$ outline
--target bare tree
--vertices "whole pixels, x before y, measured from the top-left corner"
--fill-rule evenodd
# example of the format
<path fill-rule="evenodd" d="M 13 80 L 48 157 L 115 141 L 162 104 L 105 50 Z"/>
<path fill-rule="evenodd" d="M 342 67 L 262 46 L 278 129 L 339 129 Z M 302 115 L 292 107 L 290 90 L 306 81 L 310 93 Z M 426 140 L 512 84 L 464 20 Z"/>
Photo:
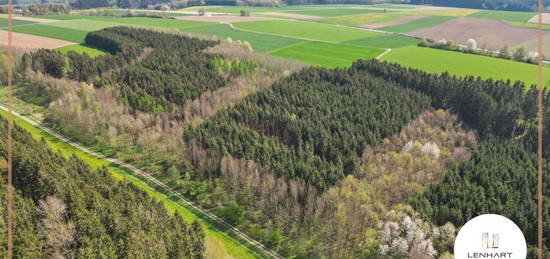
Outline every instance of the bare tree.
<path fill-rule="evenodd" d="M 75 241 L 76 233 L 75 226 L 67 217 L 66 213 L 67 207 L 65 203 L 53 196 L 48 196 L 45 201 L 40 201 L 38 206 L 39 214 L 43 217 L 41 221 L 40 232 L 43 237 L 44 237 L 46 246 L 51 258 L 73 258 L 75 254 L 73 245 Z"/>

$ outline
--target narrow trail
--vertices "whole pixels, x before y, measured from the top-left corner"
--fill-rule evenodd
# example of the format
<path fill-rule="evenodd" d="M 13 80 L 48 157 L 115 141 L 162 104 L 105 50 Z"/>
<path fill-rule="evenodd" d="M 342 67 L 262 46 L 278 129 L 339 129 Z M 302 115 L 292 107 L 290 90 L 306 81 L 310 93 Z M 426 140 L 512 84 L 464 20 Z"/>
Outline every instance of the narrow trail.
<path fill-rule="evenodd" d="M 285 258 L 274 251 L 246 235 L 236 228 L 225 222 L 225 221 L 214 214 L 209 212 L 171 188 L 162 182 L 143 171 L 131 165 L 117 159 L 109 158 L 103 155 L 93 151 L 55 132 L 47 127 L 36 122 L 23 115 L 13 111 L 12 114 L 30 124 L 44 131 L 62 141 L 84 152 L 97 158 L 103 159 L 112 163 L 113 164 L 126 168 L 139 175 L 147 179 L 151 183 L 159 187 L 176 198 L 182 201 L 187 205 L 202 215 L 219 224 L 250 245 L 263 252 L 265 255 L 259 255 L 256 251 L 250 250 L 253 253 L 262 258 L 268 256 L 272 258 L 282 259 Z M 0 109 L 7 111 L 7 107 L 0 105 Z M 226 230 L 221 230 L 219 231 L 223 232 Z M 238 242 L 242 241 L 236 240 Z"/>

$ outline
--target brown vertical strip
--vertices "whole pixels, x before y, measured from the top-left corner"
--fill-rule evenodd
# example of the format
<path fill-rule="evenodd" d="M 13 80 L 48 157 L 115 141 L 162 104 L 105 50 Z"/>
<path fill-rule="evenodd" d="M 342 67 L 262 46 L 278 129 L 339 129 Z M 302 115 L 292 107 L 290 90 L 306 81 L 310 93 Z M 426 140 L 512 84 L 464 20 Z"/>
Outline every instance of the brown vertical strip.
<path fill-rule="evenodd" d="M 7 64 L 8 74 L 8 130 L 7 136 L 8 162 L 8 174 L 7 197 L 8 208 L 7 209 L 7 238 L 8 244 L 7 258 L 9 259 L 13 258 L 13 194 L 12 171 L 12 159 L 13 155 L 12 150 L 12 129 L 13 125 L 12 110 L 12 88 L 13 70 L 12 35 L 12 19 L 13 11 L 12 0 L 8 0 L 8 60 Z"/>
<path fill-rule="evenodd" d="M 542 241 L 543 231 L 542 226 L 543 220 L 542 216 L 543 196 L 542 153 L 542 129 L 543 107 L 542 92 L 543 86 L 542 73 L 543 69 L 542 50 L 542 15 L 543 5 L 542 0 L 539 0 L 538 7 L 538 94 L 537 98 L 538 106 L 538 184 L 537 188 L 538 194 L 538 259 L 542 259 L 542 248 L 543 244 Z"/>

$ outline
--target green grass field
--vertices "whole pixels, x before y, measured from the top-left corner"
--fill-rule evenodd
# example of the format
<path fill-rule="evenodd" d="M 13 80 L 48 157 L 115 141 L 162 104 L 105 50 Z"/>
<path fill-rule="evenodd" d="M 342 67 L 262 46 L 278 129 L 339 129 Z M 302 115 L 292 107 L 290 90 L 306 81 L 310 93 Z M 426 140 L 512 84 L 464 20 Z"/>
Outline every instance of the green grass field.
<path fill-rule="evenodd" d="M 101 21 L 115 23 L 126 25 L 130 25 L 148 27 L 168 29 L 178 29 L 187 27 L 200 26 L 209 24 L 205 22 L 192 21 L 173 19 L 150 18 L 146 17 L 121 17 L 99 16 L 86 16 L 88 20 Z"/>
<path fill-rule="evenodd" d="M 316 20 L 317 21 L 325 23 L 336 24 L 350 26 L 357 26 L 366 24 L 387 22 L 409 16 L 411 16 L 411 14 L 404 12 L 390 12 L 386 13 L 374 13 L 357 15 L 336 17 L 328 18 L 324 19 Z"/>
<path fill-rule="evenodd" d="M 324 17 L 328 17 L 343 16 L 359 14 L 372 13 L 380 13 L 384 12 L 382 10 L 362 9 L 340 8 L 336 8 L 338 9 L 315 9 L 309 10 L 289 11 L 285 11 L 288 13 L 306 15 Z"/>
<path fill-rule="evenodd" d="M 132 17 L 128 18 L 103 16 L 69 16 L 76 19 L 59 19 L 63 21 L 45 24 L 38 23 L 14 27 L 12 31 L 53 38 L 70 41 L 83 44 L 85 36 L 89 31 L 93 31 L 108 27 L 121 26 L 127 26 L 132 25 L 152 28 L 171 29 L 190 28 L 190 27 L 207 25 L 212 23 L 189 21 L 170 19 L 166 19 L 139 17 Z"/>
<path fill-rule="evenodd" d="M 381 49 L 345 45 L 320 42 L 304 42 L 274 51 L 269 54 L 276 56 L 295 59 L 304 62 L 326 67 L 343 67 L 351 65 L 356 60 L 360 58 L 365 59 L 370 59 L 376 57 L 385 51 Z"/>
<path fill-rule="evenodd" d="M 230 38 L 233 40 L 237 40 L 246 41 L 250 43 L 254 51 L 261 52 L 266 52 L 300 42 L 303 40 L 286 37 L 257 33 L 242 31 L 232 28 L 228 25 L 224 24 L 213 24 L 211 25 L 196 27 L 192 27 L 181 29 L 181 31 L 197 34 L 212 35 L 223 38 Z"/>
<path fill-rule="evenodd" d="M 84 39 L 87 32 L 85 31 L 71 29 L 59 27 L 43 24 L 33 24 L 29 25 L 14 27 L 13 30 L 15 32 L 24 33 L 39 36 L 47 37 L 80 43 L 82 43 Z"/>
<path fill-rule="evenodd" d="M 396 9 L 416 9 L 420 7 L 417 5 L 399 4 L 378 4 L 376 5 L 371 6 L 374 7 L 379 8 Z"/>
<path fill-rule="evenodd" d="M 74 44 L 76 45 L 64 46 L 66 47 L 57 48 L 57 50 L 63 52 L 61 53 L 66 53 L 70 51 L 74 51 L 78 53 L 82 54 L 86 53 L 92 57 L 95 57 L 100 55 L 107 54 L 104 51 L 81 44 Z"/>
<path fill-rule="evenodd" d="M 369 37 L 357 39 L 349 41 L 343 43 L 349 44 L 363 46 L 379 48 L 397 48 L 414 45 L 417 45 L 421 40 L 411 37 L 404 36 L 398 35 L 385 35 L 383 36 Z"/>
<path fill-rule="evenodd" d="M 454 19 L 456 17 L 448 16 L 430 16 L 420 19 L 404 24 L 379 28 L 379 30 L 402 33 L 409 32 L 420 29 L 432 27 L 443 23 L 450 20 Z"/>
<path fill-rule="evenodd" d="M 34 24 L 36 22 L 27 21 L 12 19 L 12 26 L 17 26 L 30 24 Z M 6 18 L 0 18 L 0 28 L 6 27 L 7 29 L 8 23 L 8 19 Z"/>
<path fill-rule="evenodd" d="M 70 20 L 81 19 L 85 19 L 86 17 L 86 16 L 68 15 L 55 15 L 51 14 L 53 15 L 41 15 L 33 16 L 31 17 L 47 19 L 60 20 Z"/>
<path fill-rule="evenodd" d="M 536 15 L 535 13 L 525 12 L 500 11 L 480 11 L 475 13 L 468 15 L 468 17 L 482 18 L 489 19 L 493 19 L 509 21 L 518 22 L 524 22 Z"/>
<path fill-rule="evenodd" d="M 457 52 L 414 46 L 399 49 L 395 49 L 381 58 L 381 60 L 392 62 L 396 62 L 407 67 L 416 68 L 430 72 L 437 73 L 441 73 L 446 71 L 453 75 L 462 76 L 470 75 L 485 78 L 502 79 L 506 80 L 509 79 L 513 81 L 519 80 L 529 84 L 537 84 L 537 69 L 535 65 L 507 60 Z M 546 68 L 544 71 L 544 82 L 550 81 L 550 69 Z"/>
<path fill-rule="evenodd" d="M 49 23 L 48 25 L 58 27 L 72 29 L 74 30 L 87 31 L 87 32 L 92 31 L 98 30 L 109 27 L 119 26 L 120 24 L 121 23 L 105 22 L 107 21 L 95 20 L 79 19 L 77 20 L 67 20 L 53 23 Z"/>
<path fill-rule="evenodd" d="M 212 239 L 223 245 L 227 254 L 218 256 L 222 258 L 234 257 L 232 258 L 259 258 L 227 233 L 224 229 L 220 231 L 217 227 L 206 220 L 196 215 L 193 210 L 182 202 L 175 200 L 172 196 L 157 190 L 146 181 L 143 177 L 134 174 L 128 170 L 117 166 L 105 160 L 96 158 L 73 147 L 65 143 L 45 132 L 16 117 L 13 120 L 19 126 L 31 133 L 36 140 L 43 139 L 49 144 L 52 149 L 61 152 L 66 158 L 75 155 L 93 168 L 97 169 L 105 166 L 113 176 L 115 178 L 119 180 L 125 180 L 130 182 L 149 194 L 152 197 L 162 202 L 169 212 L 173 213 L 176 211 L 188 222 L 197 221 L 201 223 L 205 231 L 207 242 Z M 0 116 L 7 117 L 7 112 L 0 109 Z"/>
<path fill-rule="evenodd" d="M 233 24 L 235 27 L 247 30 L 266 33 L 275 34 L 306 39 L 334 42 L 341 42 L 368 37 L 379 36 L 380 34 L 358 29 L 347 28 L 324 24 L 305 22 L 281 20 L 272 20 L 268 21 L 241 22 Z"/>

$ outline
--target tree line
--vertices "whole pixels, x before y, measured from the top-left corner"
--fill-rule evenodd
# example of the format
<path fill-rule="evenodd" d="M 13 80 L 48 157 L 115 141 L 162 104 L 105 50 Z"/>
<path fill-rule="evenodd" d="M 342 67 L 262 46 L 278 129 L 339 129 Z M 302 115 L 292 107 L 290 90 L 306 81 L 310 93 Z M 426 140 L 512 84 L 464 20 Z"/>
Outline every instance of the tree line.
<path fill-rule="evenodd" d="M 216 44 L 216 42 L 196 39 L 177 34 L 173 34 L 144 29 L 125 27 L 114 27 L 88 33 L 85 39 L 86 44 L 106 51 L 110 53 L 93 58 L 86 54 L 71 52 L 64 54 L 55 50 L 41 50 L 22 56 L 22 66 L 26 69 L 31 69 L 58 78 L 65 77 L 74 80 L 92 82 L 97 88 L 106 85 L 111 85 L 119 88 L 122 95 L 120 101 L 140 110 L 155 113 L 173 110 L 177 106 L 183 106 L 186 101 L 196 99 L 204 92 L 214 90 L 223 86 L 227 83 L 227 79 L 211 66 L 211 62 L 217 55 L 205 53 L 201 50 Z"/>
<path fill-rule="evenodd" d="M 13 133 L 14 141 L 13 167 L 15 194 L 15 258 L 97 258 L 101 257 L 112 258 L 203 258 L 204 250 L 204 233 L 199 223 L 188 224 L 179 214 L 170 214 L 164 207 L 162 203 L 154 200 L 146 193 L 127 181 L 115 180 L 105 168 L 93 170 L 86 163 L 74 156 L 66 159 L 59 153 L 52 151 L 44 140 L 37 141 L 26 131 L 16 126 Z M 5 183 L 6 158 L 7 148 L 6 141 L 7 121 L 0 118 L 0 163 L 2 171 L 2 182 Z M 0 214 L 3 222 L 6 211 L 5 199 L 1 199 Z M 0 232 L 5 237 L 6 224 L 0 224 Z M 0 190 L 5 193 L 5 184 L 1 184 Z M 0 255 L 5 255 L 6 249 L 0 249 Z M 5 246 L 5 238 L 0 243 Z"/>
<path fill-rule="evenodd" d="M 399 132 L 407 123 L 429 107 L 430 99 L 421 94 L 369 75 L 363 75 L 356 70 L 340 69 L 308 68 L 274 84 L 270 88 L 249 97 L 232 109 L 220 113 L 197 129 L 189 131 L 186 137 L 200 141 L 206 148 L 212 148 L 223 154 L 227 153 L 238 158 L 253 160 L 271 168 L 280 175 L 324 189 L 336 183 L 346 175 L 354 171 L 358 157 L 366 146 L 379 144 L 381 140 Z"/>

